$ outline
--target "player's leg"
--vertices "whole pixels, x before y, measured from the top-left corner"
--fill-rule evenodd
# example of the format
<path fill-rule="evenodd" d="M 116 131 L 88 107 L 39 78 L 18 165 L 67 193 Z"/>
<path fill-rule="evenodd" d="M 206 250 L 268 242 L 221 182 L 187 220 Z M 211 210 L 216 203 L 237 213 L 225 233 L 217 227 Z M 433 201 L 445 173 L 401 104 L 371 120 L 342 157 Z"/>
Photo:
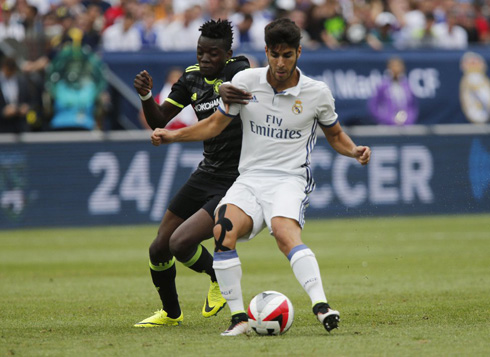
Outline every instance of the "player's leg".
<path fill-rule="evenodd" d="M 214 267 L 221 291 L 222 295 L 226 299 L 232 315 L 231 323 L 228 329 L 221 334 L 224 336 L 233 336 L 249 333 L 250 329 L 247 316 L 244 305 L 241 287 L 241 280 L 242 274 L 241 263 L 236 250 L 236 245 L 237 239 L 246 235 L 252 231 L 253 225 L 252 218 L 237 206 L 230 204 L 223 204 L 218 209 L 215 219 L 214 235 L 215 239 Z"/>
<path fill-rule="evenodd" d="M 179 303 L 175 281 L 176 273 L 175 260 L 169 249 L 169 241 L 172 234 L 185 220 L 167 209 L 163 217 L 156 237 L 150 246 L 149 251 L 149 263 L 152 280 L 162 302 L 163 309 L 156 311 L 154 315 L 134 325 L 136 327 L 151 327 L 165 325 L 178 325 L 183 319 L 183 317 Z"/>
<path fill-rule="evenodd" d="M 226 301 L 221 295 L 213 266 L 213 257 L 203 244 L 199 244 L 204 240 L 212 237 L 213 233 L 214 220 L 208 211 L 204 208 L 199 210 L 185 221 L 182 225 L 177 228 L 170 238 L 170 249 L 174 256 L 187 267 L 199 273 L 205 273 L 209 275 L 211 281 L 209 290 L 202 311 L 203 317 L 210 317 L 215 315 L 226 305 Z M 217 202 L 213 205 L 216 206 Z"/>
<path fill-rule="evenodd" d="M 309 296 L 312 302 L 313 312 L 328 331 L 338 327 L 339 315 L 338 311 L 331 309 L 327 302 L 325 295 L 318 263 L 314 254 L 301 240 L 301 228 L 297 220 L 285 217 L 274 217 L 270 220 L 273 233 L 279 248 L 288 259 L 297 280 Z"/>
<path fill-rule="evenodd" d="M 170 251 L 175 257 L 178 260 L 191 269 L 199 273 L 205 272 L 210 276 L 212 280 L 216 281 L 214 271 L 212 268 L 212 256 L 205 247 L 200 244 L 203 241 L 212 237 L 213 235 L 214 220 L 204 209 L 200 209 L 177 228 L 170 238 Z"/>
<path fill-rule="evenodd" d="M 157 312 L 151 317 L 142 321 L 134 326 L 139 327 L 148 327 L 180 323 L 183 319 L 183 315 L 178 300 L 177 290 L 175 284 L 176 270 L 175 259 L 170 249 L 170 238 L 180 225 L 202 208 L 206 201 L 198 193 L 195 182 L 199 179 L 195 172 L 187 182 L 172 199 L 166 212 L 162 220 L 156 237 L 150 247 L 150 270 L 153 282 L 162 301 L 163 309 Z M 209 238 L 211 235 L 211 227 L 207 233 Z"/>
<path fill-rule="evenodd" d="M 225 306 L 226 301 L 221 295 L 213 267 L 213 257 L 201 242 L 213 236 L 214 214 L 217 205 L 235 180 L 232 178 L 213 175 L 200 171 L 196 171 L 191 177 L 188 184 L 189 188 L 186 192 L 187 201 L 193 200 L 200 203 L 199 209 L 195 210 L 190 214 L 186 215 L 186 222 L 173 233 L 170 239 L 170 250 L 181 263 L 193 270 L 200 273 L 207 273 L 210 278 L 210 285 L 206 299 L 203 306 L 202 313 L 203 317 L 210 317 L 215 315 Z M 182 213 L 191 213 L 185 211 Z"/>
<path fill-rule="evenodd" d="M 270 187 L 265 195 L 265 200 L 261 203 L 264 207 L 264 216 L 270 223 L 271 230 L 276 239 L 279 248 L 289 260 L 293 271 L 298 281 L 311 299 L 314 313 L 328 331 L 336 327 L 339 320 L 339 313 L 329 307 L 324 291 L 318 263 L 314 254 L 302 241 L 301 232 L 304 222 L 304 215 L 308 202 L 308 185 L 306 181 L 293 177 L 281 177 L 281 184 Z"/>
<path fill-rule="evenodd" d="M 273 234 L 280 250 L 289 260 L 294 273 L 298 281 L 310 297 L 314 306 L 318 302 L 326 302 L 325 294 L 323 290 L 319 268 L 314 253 L 301 241 L 301 228 L 296 220 L 284 217 L 273 217 L 271 221 Z"/>

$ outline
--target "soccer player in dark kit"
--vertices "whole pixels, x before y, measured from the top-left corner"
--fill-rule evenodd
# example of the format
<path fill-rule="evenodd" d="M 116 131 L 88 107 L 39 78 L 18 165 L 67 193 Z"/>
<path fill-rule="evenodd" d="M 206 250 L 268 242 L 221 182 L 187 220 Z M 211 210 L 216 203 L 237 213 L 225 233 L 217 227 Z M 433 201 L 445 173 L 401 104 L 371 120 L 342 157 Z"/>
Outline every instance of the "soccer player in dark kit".
<path fill-rule="evenodd" d="M 226 300 L 222 297 L 213 268 L 213 257 L 201 242 L 213 236 L 214 218 L 215 207 L 238 176 L 238 164 L 240 155 L 242 131 L 240 119 L 231 122 L 221 134 L 204 142 L 204 157 L 193 174 L 171 201 L 162 220 L 156 237 L 150 246 L 149 251 L 151 277 L 164 307 L 148 318 L 134 325 L 136 327 L 150 327 L 166 325 L 179 325 L 183 320 L 183 313 L 179 304 L 175 282 L 176 274 L 175 259 L 198 273 L 204 272 L 210 276 L 211 284 L 202 311 L 204 318 L 216 315 L 226 304 Z M 159 106 L 152 97 L 153 79 L 147 71 L 142 71 L 134 78 L 134 86 L 140 97 L 146 121 L 152 129 L 163 127 L 187 105 L 192 105 L 199 121 L 208 117 L 218 108 L 220 84 L 231 80 L 236 73 L 251 66 L 244 56 L 234 57 L 231 49 L 233 38 L 231 22 L 225 20 L 210 20 L 200 27 L 201 34 L 197 46 L 197 64 L 187 68 L 181 78 L 173 86 L 168 98 Z"/>

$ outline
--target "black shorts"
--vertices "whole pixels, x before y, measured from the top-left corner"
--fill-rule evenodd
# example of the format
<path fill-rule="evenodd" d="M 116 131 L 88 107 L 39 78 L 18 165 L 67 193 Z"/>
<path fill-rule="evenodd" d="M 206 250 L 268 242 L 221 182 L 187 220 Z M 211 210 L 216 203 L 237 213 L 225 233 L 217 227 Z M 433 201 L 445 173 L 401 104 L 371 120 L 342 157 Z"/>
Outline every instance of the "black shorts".
<path fill-rule="evenodd" d="M 236 179 L 234 178 L 229 178 L 217 177 L 197 169 L 191 176 L 184 186 L 178 192 L 172 199 L 167 209 L 185 221 L 201 208 L 207 211 L 214 221 L 214 211 L 219 202 Z"/>

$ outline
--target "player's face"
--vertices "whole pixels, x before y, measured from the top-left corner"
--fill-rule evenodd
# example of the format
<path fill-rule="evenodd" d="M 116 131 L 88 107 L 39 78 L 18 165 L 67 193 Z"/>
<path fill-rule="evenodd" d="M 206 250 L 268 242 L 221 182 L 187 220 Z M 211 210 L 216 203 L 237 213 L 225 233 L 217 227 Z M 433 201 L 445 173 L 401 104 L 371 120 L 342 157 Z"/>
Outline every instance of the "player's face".
<path fill-rule="evenodd" d="M 201 36 L 199 39 L 197 49 L 197 60 L 200 67 L 200 71 L 207 79 L 215 79 L 224 67 L 227 60 L 231 58 L 232 54 L 232 50 L 225 50 L 224 47 L 223 40 L 219 39 L 214 39 Z"/>
<path fill-rule="evenodd" d="M 295 81 L 297 80 L 296 69 L 297 61 L 301 53 L 301 45 L 298 49 L 289 46 L 284 43 L 273 48 L 266 47 L 266 53 L 269 65 L 269 79 L 274 88 L 278 89 L 278 87 L 284 89 L 296 85 Z"/>

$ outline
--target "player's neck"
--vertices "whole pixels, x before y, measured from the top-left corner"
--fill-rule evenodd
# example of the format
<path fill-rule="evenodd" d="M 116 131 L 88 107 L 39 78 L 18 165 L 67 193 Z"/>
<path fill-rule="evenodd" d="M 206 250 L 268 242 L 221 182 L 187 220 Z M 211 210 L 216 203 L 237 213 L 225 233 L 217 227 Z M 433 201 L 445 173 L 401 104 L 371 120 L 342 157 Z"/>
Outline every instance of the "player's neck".
<path fill-rule="evenodd" d="M 294 87 L 298 84 L 299 80 L 299 75 L 300 77 L 299 70 L 295 67 L 294 73 L 285 81 L 279 81 L 274 78 L 272 74 L 271 76 L 270 69 L 267 73 L 267 80 L 268 82 L 275 91 L 279 93 L 288 89 Z"/>

